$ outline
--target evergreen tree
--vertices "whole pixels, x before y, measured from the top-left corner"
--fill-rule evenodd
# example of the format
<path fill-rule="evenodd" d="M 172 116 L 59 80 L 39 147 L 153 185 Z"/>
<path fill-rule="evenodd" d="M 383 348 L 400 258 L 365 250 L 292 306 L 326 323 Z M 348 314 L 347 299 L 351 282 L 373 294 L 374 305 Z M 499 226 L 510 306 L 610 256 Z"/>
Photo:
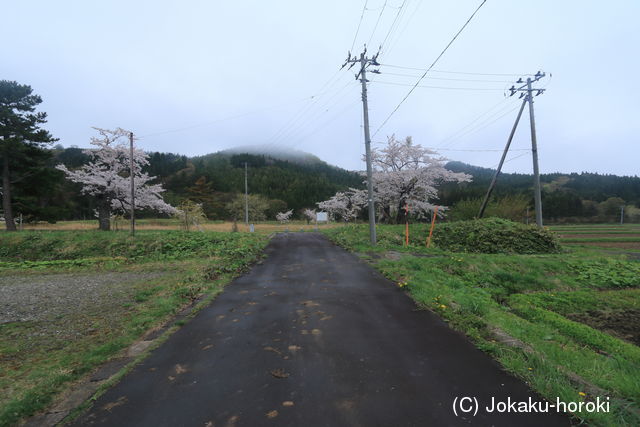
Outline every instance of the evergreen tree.
<path fill-rule="evenodd" d="M 16 227 L 14 217 L 12 201 L 12 186 L 17 182 L 42 171 L 44 163 L 48 157 L 47 153 L 42 151 L 42 147 L 55 141 L 49 132 L 39 127 L 46 122 L 46 112 L 35 112 L 36 106 L 42 102 L 41 96 L 33 94 L 32 88 L 27 85 L 21 85 L 14 81 L 0 80 L 0 161 L 2 165 L 2 197 L 6 231 L 15 231 Z"/>

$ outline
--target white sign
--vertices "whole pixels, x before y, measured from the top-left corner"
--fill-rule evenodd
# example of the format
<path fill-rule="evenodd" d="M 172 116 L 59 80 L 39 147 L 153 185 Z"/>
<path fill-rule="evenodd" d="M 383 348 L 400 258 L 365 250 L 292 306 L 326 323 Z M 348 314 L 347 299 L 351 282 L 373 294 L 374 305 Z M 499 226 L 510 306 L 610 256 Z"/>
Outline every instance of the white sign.
<path fill-rule="evenodd" d="M 319 222 L 328 222 L 328 217 L 327 212 L 317 212 L 316 215 L 316 221 Z"/>

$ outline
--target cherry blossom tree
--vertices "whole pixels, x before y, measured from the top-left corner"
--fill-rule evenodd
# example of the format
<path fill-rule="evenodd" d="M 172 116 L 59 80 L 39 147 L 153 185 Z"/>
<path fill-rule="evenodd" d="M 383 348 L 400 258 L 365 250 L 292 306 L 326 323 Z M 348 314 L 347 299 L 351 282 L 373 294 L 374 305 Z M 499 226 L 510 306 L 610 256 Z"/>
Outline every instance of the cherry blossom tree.
<path fill-rule="evenodd" d="M 311 221 L 315 221 L 316 219 L 316 211 L 317 210 L 313 209 L 305 208 L 302 213 L 306 220 L 308 225 Z"/>
<path fill-rule="evenodd" d="M 285 212 L 280 212 L 276 214 L 276 219 L 282 223 L 283 224 L 289 222 L 290 219 L 293 213 L 293 210 L 289 210 Z"/>
<path fill-rule="evenodd" d="M 63 164 L 55 167 L 64 172 L 69 180 L 82 184 L 82 193 L 96 197 L 97 211 L 100 230 L 110 230 L 109 219 L 112 213 L 122 213 L 129 212 L 131 204 L 130 175 L 130 150 L 128 144 L 128 138 L 129 132 L 119 128 L 112 130 L 93 128 L 98 132 L 99 136 L 91 138 L 91 144 L 97 148 L 83 151 L 91 158 L 90 162 L 76 170 L 69 170 Z M 135 209 L 150 209 L 169 214 L 176 214 L 176 209 L 163 201 L 161 194 L 164 190 L 160 184 L 152 184 L 153 177 L 142 171 L 143 167 L 148 165 L 148 155 L 139 149 L 134 148 L 133 159 L 135 205 Z"/>
<path fill-rule="evenodd" d="M 336 193 L 333 197 L 328 200 L 318 203 L 319 210 L 320 209 L 327 212 L 334 218 L 339 218 L 346 222 L 348 222 L 356 219 L 360 211 L 364 208 L 367 203 L 366 191 L 350 188 L 346 191 Z"/>
<path fill-rule="evenodd" d="M 418 144 L 414 144 L 411 137 L 407 137 L 403 140 L 397 140 L 394 135 L 389 137 L 386 147 L 372 149 L 373 182 L 376 203 L 379 207 L 382 219 L 392 223 L 394 215 L 397 222 L 403 222 L 405 213 L 404 207 L 406 203 L 411 213 L 418 217 L 423 217 L 433 210 L 434 206 L 430 201 L 437 197 L 438 192 L 437 186 L 445 182 L 467 182 L 471 180 L 471 176 L 463 173 L 457 173 L 447 170 L 444 166 L 445 158 L 439 156 L 437 152 L 423 147 Z"/>
<path fill-rule="evenodd" d="M 371 153 L 372 157 L 374 197 L 379 216 L 386 222 L 403 222 L 405 214 L 405 204 L 409 209 L 409 214 L 419 218 L 427 216 L 435 208 L 431 201 L 438 196 L 437 186 L 445 182 L 466 182 L 471 180 L 471 176 L 463 173 L 454 173 L 444 167 L 445 159 L 436 152 L 413 143 L 411 136 L 398 141 L 393 134 L 388 140 L 387 145 L 382 148 L 373 148 Z M 367 206 L 367 191 L 352 188 L 345 192 L 339 192 L 330 199 L 318 204 L 320 208 L 346 221 L 354 220 L 360 211 Z"/>

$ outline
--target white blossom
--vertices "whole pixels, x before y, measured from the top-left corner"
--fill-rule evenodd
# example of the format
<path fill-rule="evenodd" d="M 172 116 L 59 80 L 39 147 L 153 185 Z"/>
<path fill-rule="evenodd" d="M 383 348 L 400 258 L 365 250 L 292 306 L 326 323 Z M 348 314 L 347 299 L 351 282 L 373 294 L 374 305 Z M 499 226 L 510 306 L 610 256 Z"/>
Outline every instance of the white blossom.
<path fill-rule="evenodd" d="M 356 219 L 359 213 L 366 204 L 367 203 L 366 192 L 359 189 L 349 188 L 349 190 L 336 193 L 333 197 L 326 201 L 320 202 L 318 204 L 319 209 L 327 212 L 334 218 L 339 218 L 346 222 Z"/>
<path fill-rule="evenodd" d="M 409 209 L 409 213 L 419 218 L 424 217 L 434 210 L 435 205 L 431 201 L 437 197 L 438 192 L 437 187 L 444 182 L 466 182 L 471 180 L 471 176 L 463 173 L 457 173 L 447 170 L 444 166 L 445 159 L 436 152 L 413 143 L 410 136 L 403 141 L 398 141 L 393 134 L 388 140 L 387 145 L 381 149 L 373 148 L 371 152 L 373 173 L 372 177 L 376 207 L 384 219 L 391 221 L 406 204 Z M 330 199 L 318 204 L 320 208 L 347 221 L 354 219 L 367 204 L 367 190 L 350 189 L 346 192 L 339 192 Z M 440 207 L 440 212 L 447 208 Z"/>
<path fill-rule="evenodd" d="M 101 136 L 91 138 L 91 144 L 97 148 L 83 151 L 91 158 L 90 162 L 76 170 L 70 170 L 64 165 L 60 164 L 55 167 L 64 172 L 69 180 L 82 184 L 82 193 L 90 195 L 103 197 L 110 201 L 111 212 L 129 212 L 131 204 L 131 192 L 130 181 L 131 155 L 127 140 L 129 133 L 123 129 L 119 128 L 112 130 L 94 128 Z M 142 171 L 143 167 L 149 164 L 148 155 L 141 150 L 134 147 L 133 159 L 135 209 L 150 209 L 169 214 L 175 213 L 176 209 L 162 200 L 161 193 L 165 191 L 160 184 L 153 184 L 149 183 L 155 178 Z"/>
<path fill-rule="evenodd" d="M 280 212 L 276 214 L 276 219 L 282 223 L 290 222 L 289 221 L 293 213 L 293 210 L 290 210 L 285 212 Z"/>
<path fill-rule="evenodd" d="M 315 221 L 316 219 L 316 210 L 307 208 L 303 210 L 303 216 L 307 218 L 308 221 Z"/>

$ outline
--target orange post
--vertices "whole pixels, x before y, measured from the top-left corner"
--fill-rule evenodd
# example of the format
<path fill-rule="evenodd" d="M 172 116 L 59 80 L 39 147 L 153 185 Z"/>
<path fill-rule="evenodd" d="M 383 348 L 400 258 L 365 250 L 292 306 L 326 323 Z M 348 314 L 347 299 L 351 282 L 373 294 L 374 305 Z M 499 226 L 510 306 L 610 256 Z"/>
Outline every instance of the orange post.
<path fill-rule="evenodd" d="M 408 217 L 409 209 L 407 204 L 405 202 L 405 208 L 404 206 L 405 212 L 405 245 L 408 246 L 409 244 L 409 230 Z"/>
<path fill-rule="evenodd" d="M 429 233 L 426 244 L 427 248 L 431 247 L 430 246 L 432 236 L 434 228 L 437 215 L 438 207 L 439 206 L 435 206 L 434 212 L 433 212 L 431 225 Z"/>

